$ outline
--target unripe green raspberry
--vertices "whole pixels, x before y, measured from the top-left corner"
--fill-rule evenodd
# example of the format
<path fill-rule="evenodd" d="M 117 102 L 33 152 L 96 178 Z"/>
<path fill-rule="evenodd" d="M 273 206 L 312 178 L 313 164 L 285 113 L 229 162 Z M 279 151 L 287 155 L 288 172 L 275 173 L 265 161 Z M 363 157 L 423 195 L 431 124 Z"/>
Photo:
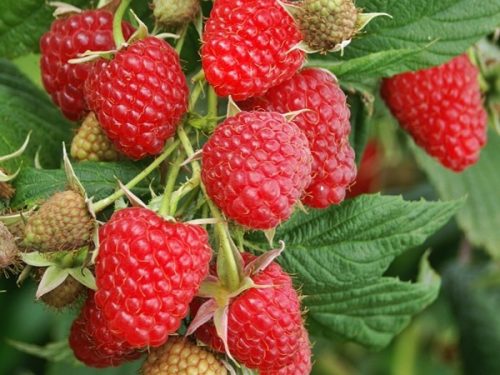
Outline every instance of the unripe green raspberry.
<path fill-rule="evenodd" d="M 333 50 L 344 42 L 353 38 L 357 31 L 358 11 L 355 6 L 353 0 L 304 0 L 300 5 L 296 12 L 296 18 L 303 34 L 305 43 L 313 50 L 324 52 Z"/>
<path fill-rule="evenodd" d="M 199 0 L 153 0 L 153 8 L 154 6 L 153 14 L 158 23 L 168 27 L 171 26 L 180 26 L 188 23 L 194 19 L 200 10 L 200 5 Z"/>
<path fill-rule="evenodd" d="M 18 248 L 16 245 L 15 238 L 7 228 L 1 221 L 0 223 L 0 272 L 2 272 L 6 275 L 8 275 L 8 271 L 15 271 L 17 267 L 19 252 Z"/>
<path fill-rule="evenodd" d="M 82 294 L 85 289 L 83 285 L 70 276 L 68 276 L 63 283 L 54 289 L 47 293 L 43 295 L 40 299 L 47 305 L 51 307 L 57 309 L 61 309 L 70 306 L 77 301 Z M 45 270 L 45 268 L 38 270 L 40 280 Z"/>
<path fill-rule="evenodd" d="M 77 249 L 84 246 L 90 241 L 93 228 L 93 220 L 88 210 L 84 197 L 73 191 L 69 190 L 62 192 L 58 192 L 48 199 L 40 208 L 40 209 L 29 218 L 25 230 L 25 235 L 24 244 L 30 247 L 34 247 L 41 251 L 51 251 Z"/>
<path fill-rule="evenodd" d="M 217 359 L 215 355 L 192 343 L 188 339 L 178 338 L 170 338 L 166 344 L 159 348 L 152 350 L 143 365 L 141 371 L 141 375 L 226 375 L 227 371 L 223 364 Z"/>
<path fill-rule="evenodd" d="M 118 153 L 112 142 L 107 137 L 103 131 L 94 113 L 90 113 L 85 119 L 73 140 L 71 147 L 71 156 L 75 159 L 81 161 L 114 161 L 118 159 Z"/>

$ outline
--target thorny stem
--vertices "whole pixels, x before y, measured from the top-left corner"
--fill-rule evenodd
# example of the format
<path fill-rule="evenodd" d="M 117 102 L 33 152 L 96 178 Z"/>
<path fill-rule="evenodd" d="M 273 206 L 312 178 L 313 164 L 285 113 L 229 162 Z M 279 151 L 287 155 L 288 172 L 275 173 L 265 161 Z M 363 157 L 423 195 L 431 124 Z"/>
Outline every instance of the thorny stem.
<path fill-rule="evenodd" d="M 156 158 L 153 162 L 140 173 L 129 182 L 125 186 L 129 189 L 133 188 L 151 173 L 165 160 L 176 150 L 180 143 L 177 139 L 167 147 L 161 155 Z M 120 189 L 111 195 L 99 201 L 92 204 L 93 212 L 99 212 L 103 210 L 120 198 L 124 195 L 124 191 Z"/>
<path fill-rule="evenodd" d="M 159 215 L 164 216 L 175 216 L 175 210 L 170 204 L 176 181 L 180 171 L 182 163 L 184 159 L 184 153 L 180 152 L 175 160 L 170 165 L 168 171 L 167 180 L 164 193 L 159 211 Z"/>
<path fill-rule="evenodd" d="M 113 35 L 115 42 L 117 48 L 119 48 L 126 42 L 124 37 L 121 23 L 124 15 L 132 0 L 122 0 L 118 8 L 115 13 L 113 21 Z"/>

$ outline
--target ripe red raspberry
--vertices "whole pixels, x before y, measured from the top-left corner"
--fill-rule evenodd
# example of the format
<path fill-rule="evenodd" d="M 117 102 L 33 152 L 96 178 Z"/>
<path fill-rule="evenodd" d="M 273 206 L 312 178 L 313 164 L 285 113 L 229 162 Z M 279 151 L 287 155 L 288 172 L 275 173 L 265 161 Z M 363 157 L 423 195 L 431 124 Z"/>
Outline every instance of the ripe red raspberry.
<path fill-rule="evenodd" d="M 294 48 L 302 39 L 301 34 L 293 19 L 282 7 L 277 0 L 218 0 L 215 4 L 206 25 L 201 53 L 202 59 L 202 64 L 207 80 L 214 88 L 217 94 L 221 96 L 232 95 L 235 100 L 241 100 L 264 93 L 270 88 L 289 78 L 300 68 L 304 61 L 304 52 Z"/>
<path fill-rule="evenodd" d="M 382 96 L 393 114 L 404 129 L 408 131 L 418 145 L 425 149 L 427 153 L 436 158 L 446 167 L 458 172 L 477 162 L 481 148 L 486 144 L 487 116 L 482 104 L 481 95 L 478 80 L 478 71 L 466 55 L 461 55 L 440 66 L 414 72 L 403 73 L 383 81 L 381 92 Z"/>
<path fill-rule="evenodd" d="M 221 208 L 225 215 L 246 227 L 254 229 L 268 229 L 276 227 L 279 223 L 289 218 L 295 205 L 310 181 L 310 176 L 312 159 L 307 140 L 303 133 L 292 123 L 288 122 L 283 115 L 273 112 L 243 112 L 227 119 L 218 127 L 203 149 L 202 164 L 202 179 L 208 194 L 215 204 Z"/>
<path fill-rule="evenodd" d="M 139 357 L 140 353 L 132 348 L 127 344 L 113 335 L 101 310 L 96 307 L 94 300 L 94 293 L 90 291 L 79 315 L 72 325 L 69 340 L 69 344 L 77 358 L 88 366 L 102 368 L 102 367 L 117 366 L 127 361 L 135 359 Z"/>
<path fill-rule="evenodd" d="M 383 164 L 384 152 L 382 144 L 377 139 L 372 139 L 367 144 L 362 157 L 358 173 L 354 183 L 347 195 L 348 198 L 352 198 L 364 194 L 374 193 L 381 190 L 383 181 Z"/>
<path fill-rule="evenodd" d="M 119 150 L 132 159 L 139 159 L 149 155 L 156 155 L 160 153 L 167 139 L 173 135 L 180 120 L 187 110 L 188 90 L 186 79 L 182 71 L 177 53 L 168 43 L 155 37 L 147 37 L 118 52 L 112 61 L 102 61 L 95 65 L 91 76 L 85 83 L 85 95 L 90 108 L 96 113 L 100 124 L 107 135 Z"/>
<path fill-rule="evenodd" d="M 272 263 L 266 269 L 251 277 L 256 285 L 269 286 L 264 288 L 255 288 L 249 289 L 231 300 L 228 309 L 228 347 L 231 354 L 234 358 L 249 368 L 263 370 L 279 369 L 291 363 L 300 349 L 303 329 L 299 298 L 293 286 L 290 276 L 276 263 Z M 223 352 L 225 348 L 222 341 L 218 336 L 212 321 L 201 326 L 195 333 L 198 339 L 218 351 Z M 195 315 L 202 301 L 197 298 L 192 305 L 192 314 Z M 250 254 L 243 254 L 246 265 L 256 258 Z"/>
<path fill-rule="evenodd" d="M 211 255 L 207 232 L 200 226 L 169 222 L 150 210 L 141 208 L 126 208 L 115 213 L 107 223 L 101 228 L 99 236 L 100 242 L 99 252 L 96 262 L 96 279 L 98 290 L 95 297 L 97 306 L 102 309 L 111 329 L 120 339 L 124 340 L 134 347 L 159 346 L 166 342 L 168 336 L 179 328 L 182 319 L 187 315 L 189 304 L 197 292 L 202 281 L 208 273 L 208 267 Z"/>
<path fill-rule="evenodd" d="M 241 108 L 251 110 L 265 110 L 286 113 L 306 109 L 310 110 L 295 117 L 293 121 L 307 136 L 313 158 L 312 171 L 312 180 L 301 200 L 309 206 L 316 208 L 324 208 L 332 204 L 338 204 L 344 200 L 346 191 L 355 179 L 356 171 L 354 152 L 349 143 L 348 138 L 351 128 L 349 120 L 350 114 L 345 95 L 338 85 L 334 76 L 325 70 L 311 68 L 303 70 L 287 81 L 271 89 L 263 96 L 240 103 Z"/>
<path fill-rule="evenodd" d="M 304 327 L 299 350 L 295 357 L 293 358 L 291 363 L 284 367 L 278 370 L 265 370 L 260 372 L 260 375 L 309 375 L 312 369 L 311 356 L 312 358 L 311 347 L 307 331 Z"/>
<path fill-rule="evenodd" d="M 78 120 L 86 113 L 87 107 L 84 98 L 83 85 L 92 67 L 92 63 L 76 64 L 69 64 L 68 60 L 78 57 L 78 54 L 88 51 L 103 51 L 110 50 L 115 48 L 112 29 L 113 14 L 105 10 L 90 10 L 56 20 L 52 23 L 50 31 L 44 34 L 40 40 L 42 81 L 46 90 L 51 96 L 54 102 L 69 120 Z M 123 22 L 122 27 L 125 38 L 131 36 L 134 30 L 130 24 Z"/>

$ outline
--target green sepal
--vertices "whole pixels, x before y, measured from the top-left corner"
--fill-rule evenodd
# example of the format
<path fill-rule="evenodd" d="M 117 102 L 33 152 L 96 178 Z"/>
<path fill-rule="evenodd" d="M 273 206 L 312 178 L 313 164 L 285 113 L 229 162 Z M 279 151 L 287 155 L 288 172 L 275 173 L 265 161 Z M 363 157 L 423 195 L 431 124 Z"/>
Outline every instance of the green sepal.
<path fill-rule="evenodd" d="M 55 289 L 59 286 L 65 281 L 69 274 L 69 270 L 60 268 L 54 265 L 48 267 L 45 271 L 39 284 L 36 293 L 36 298 L 39 299 L 44 295 Z"/>

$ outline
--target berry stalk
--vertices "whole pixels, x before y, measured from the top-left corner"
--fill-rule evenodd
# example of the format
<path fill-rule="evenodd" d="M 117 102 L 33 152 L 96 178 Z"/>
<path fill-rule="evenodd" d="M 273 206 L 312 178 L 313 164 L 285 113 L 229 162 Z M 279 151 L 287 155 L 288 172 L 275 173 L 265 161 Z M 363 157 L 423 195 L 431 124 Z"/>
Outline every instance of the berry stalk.
<path fill-rule="evenodd" d="M 159 215 L 164 217 L 169 216 L 175 216 L 175 211 L 171 204 L 171 200 L 172 194 L 174 190 L 176 181 L 180 171 L 182 163 L 184 159 L 184 153 L 180 151 L 175 159 L 170 165 L 168 172 L 164 193 L 159 211 Z"/>
<path fill-rule="evenodd" d="M 113 35 L 115 42 L 117 48 L 120 48 L 126 41 L 122 29 L 121 23 L 125 12 L 128 8 L 132 0 L 122 0 L 114 16 L 113 21 Z"/>

